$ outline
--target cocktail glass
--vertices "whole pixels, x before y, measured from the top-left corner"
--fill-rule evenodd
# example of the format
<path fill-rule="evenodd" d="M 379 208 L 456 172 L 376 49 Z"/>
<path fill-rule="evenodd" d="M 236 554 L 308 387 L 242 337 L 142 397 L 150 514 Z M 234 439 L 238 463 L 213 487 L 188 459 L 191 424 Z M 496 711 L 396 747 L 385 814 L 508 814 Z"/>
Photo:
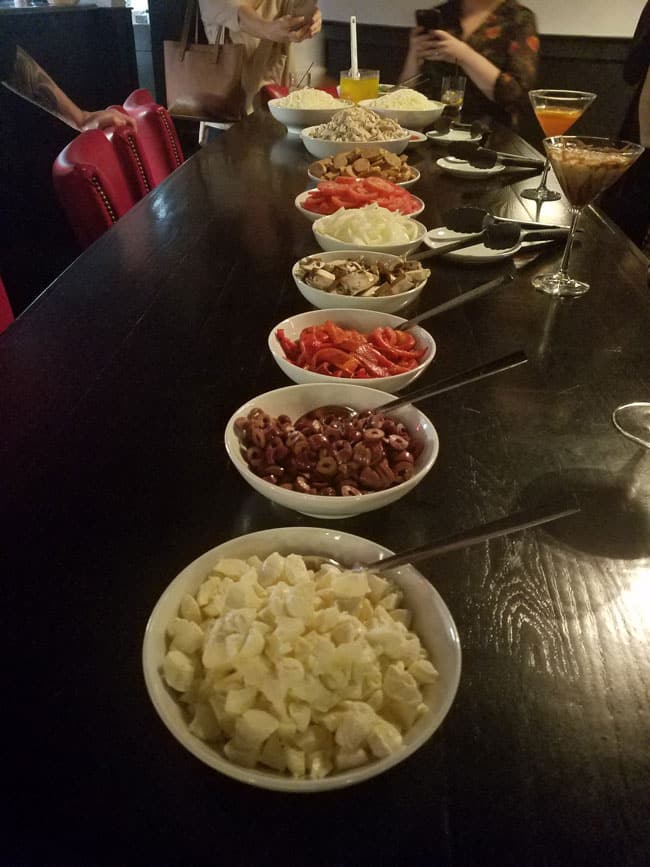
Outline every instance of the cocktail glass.
<path fill-rule="evenodd" d="M 539 290 L 555 296 L 579 296 L 589 291 L 589 284 L 570 277 L 568 273 L 568 265 L 577 224 L 581 211 L 601 193 L 615 182 L 636 160 L 644 150 L 641 145 L 625 141 L 595 137 L 557 136 L 544 139 L 543 143 L 549 160 L 573 212 L 571 225 L 559 271 L 552 274 L 543 274 L 533 279 L 532 284 Z"/>
<path fill-rule="evenodd" d="M 650 450 L 650 402 L 634 402 L 617 407 L 612 414 L 612 420 L 615 427 L 627 438 Z"/>
<path fill-rule="evenodd" d="M 564 90 L 534 90 L 529 92 L 529 97 L 536 116 L 545 136 L 560 136 L 567 132 L 596 98 L 596 94 L 587 92 Z M 535 188 L 529 188 L 522 191 L 521 196 L 539 202 L 560 200 L 560 194 L 547 188 L 546 181 L 550 165 L 547 158 L 543 171 L 539 186 Z"/>

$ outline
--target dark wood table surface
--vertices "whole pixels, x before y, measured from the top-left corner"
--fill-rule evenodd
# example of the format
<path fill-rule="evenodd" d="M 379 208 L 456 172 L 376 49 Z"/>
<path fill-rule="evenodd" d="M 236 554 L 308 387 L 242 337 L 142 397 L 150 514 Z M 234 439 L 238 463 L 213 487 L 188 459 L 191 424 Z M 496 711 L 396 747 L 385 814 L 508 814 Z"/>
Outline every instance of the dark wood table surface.
<path fill-rule="evenodd" d="M 439 354 L 422 381 L 432 381 L 522 347 L 531 359 L 525 367 L 422 405 L 439 430 L 441 455 L 427 479 L 409 496 L 388 508 L 334 525 L 398 549 L 570 491 L 579 496 L 584 512 L 560 525 L 448 555 L 422 567 L 446 600 L 459 628 L 464 667 L 457 699 L 442 727 L 423 748 L 391 771 L 353 789 L 299 797 L 251 789 L 206 768 L 177 744 L 158 718 L 145 692 L 140 649 L 147 617 L 169 580 L 200 553 L 231 537 L 264 528 L 316 522 L 271 504 L 248 488 L 229 463 L 223 447 L 224 422 L 246 398 L 288 383 L 265 350 L 268 330 L 286 315 L 308 309 L 292 283 L 290 265 L 315 248 L 309 225 L 292 204 L 306 184 L 307 153 L 267 115 L 249 118 L 191 159 L 74 263 L 0 339 L 0 461 L 6 689 L 5 829 L 1 860 L 7 864 L 236 864 L 637 865 L 648 864 L 650 796 L 650 455 L 615 432 L 609 419 L 615 405 L 650 397 L 650 305 L 646 259 L 594 210 L 586 214 L 572 270 L 593 283 L 590 293 L 576 301 L 558 301 L 532 290 L 529 277 L 558 263 L 557 247 L 498 293 L 439 318 L 432 327 Z M 532 205 L 517 198 L 531 172 L 468 182 L 441 174 L 431 144 L 411 152 L 423 178 L 414 191 L 427 201 L 422 219 L 432 227 L 452 204 L 484 204 L 504 215 L 523 216 Z M 445 300 L 507 268 L 437 264 L 419 306 Z M 516 135 L 500 130 L 491 140 L 501 150 L 531 151 Z M 567 221 L 561 202 L 542 207 L 546 222 Z"/>

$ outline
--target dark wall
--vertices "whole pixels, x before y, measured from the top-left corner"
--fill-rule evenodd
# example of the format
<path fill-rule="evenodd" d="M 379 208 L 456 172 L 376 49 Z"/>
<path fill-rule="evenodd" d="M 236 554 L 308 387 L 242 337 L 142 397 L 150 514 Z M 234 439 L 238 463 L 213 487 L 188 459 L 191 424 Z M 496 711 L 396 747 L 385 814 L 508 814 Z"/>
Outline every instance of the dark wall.
<path fill-rule="evenodd" d="M 559 36 L 542 36 L 538 87 L 594 91 L 599 96 L 573 130 L 584 134 L 601 135 L 618 134 L 633 91 L 623 82 L 622 67 L 631 40 L 618 38 Z M 358 25 L 359 54 L 364 68 L 380 68 L 382 81 L 396 82 L 406 53 L 408 42 L 408 28 L 365 25 Z M 327 22 L 324 29 L 326 38 L 326 64 L 328 75 L 337 80 L 340 70 L 349 67 L 349 27 L 347 23 Z M 522 120 L 521 134 L 536 146 L 541 147 L 541 134 L 532 112 Z"/>
<path fill-rule="evenodd" d="M 77 256 L 78 250 L 55 196 L 51 180 L 51 166 L 57 155 L 76 134 L 75 130 L 0 86 L 0 269 L 15 313 L 19 313 Z M 0 40 L 10 32 L 76 103 L 85 109 L 94 110 L 122 102 L 138 84 L 130 9 L 79 7 L 0 9 Z"/>

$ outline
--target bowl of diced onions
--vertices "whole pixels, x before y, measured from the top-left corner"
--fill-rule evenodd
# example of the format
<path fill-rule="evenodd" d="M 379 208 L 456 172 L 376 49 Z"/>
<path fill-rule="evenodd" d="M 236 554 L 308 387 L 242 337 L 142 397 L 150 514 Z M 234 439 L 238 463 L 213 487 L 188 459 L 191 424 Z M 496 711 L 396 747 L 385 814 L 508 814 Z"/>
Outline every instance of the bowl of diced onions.
<path fill-rule="evenodd" d="M 330 120 L 333 114 L 343 108 L 353 105 L 352 101 L 338 99 L 325 91 L 313 88 L 304 88 L 290 93 L 284 97 L 268 100 L 269 111 L 276 120 L 286 126 L 290 133 L 299 135 L 303 128 L 324 123 Z"/>
<path fill-rule="evenodd" d="M 421 266 L 417 269 L 414 263 L 404 264 L 403 257 L 378 252 L 337 250 L 305 257 L 296 262 L 292 269 L 292 275 L 297 287 L 305 299 L 317 309 L 348 308 L 394 313 L 416 300 L 420 295 L 430 275 L 429 271 Z M 365 277 L 366 288 L 359 282 Z M 385 276 L 384 271 L 390 273 L 390 280 Z"/>
<path fill-rule="evenodd" d="M 379 206 L 374 203 L 361 208 L 348 210 L 342 209 L 331 215 L 323 217 L 313 222 L 312 229 L 316 240 L 323 251 L 346 250 L 370 250 L 397 255 L 408 255 L 420 246 L 428 229 L 419 221 Z"/>
<path fill-rule="evenodd" d="M 435 122 L 442 114 L 445 108 L 444 104 L 438 101 L 429 99 L 419 92 L 407 88 L 403 88 L 380 96 L 375 99 L 361 101 L 359 105 L 372 110 L 380 116 L 392 119 L 407 129 L 421 130 Z"/>
<path fill-rule="evenodd" d="M 161 720 L 183 747 L 208 766 L 236 780 L 262 788 L 299 793 L 325 791 L 353 785 L 388 770 L 422 747 L 441 724 L 454 700 L 460 678 L 461 652 L 457 629 L 448 608 L 432 584 L 410 565 L 379 575 L 325 568 L 315 573 L 307 569 L 302 556 L 324 555 L 350 566 L 387 557 L 392 552 L 375 542 L 347 533 L 312 527 L 287 527 L 256 532 L 227 541 L 195 559 L 167 586 L 148 620 L 143 645 L 143 666 L 147 691 Z"/>

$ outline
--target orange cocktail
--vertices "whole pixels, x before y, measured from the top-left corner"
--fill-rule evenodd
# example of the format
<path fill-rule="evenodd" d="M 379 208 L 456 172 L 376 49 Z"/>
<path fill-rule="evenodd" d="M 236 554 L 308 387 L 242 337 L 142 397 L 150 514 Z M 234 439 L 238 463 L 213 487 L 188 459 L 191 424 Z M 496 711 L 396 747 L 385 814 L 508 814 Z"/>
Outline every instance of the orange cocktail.
<path fill-rule="evenodd" d="M 563 135 L 580 118 L 584 111 L 584 108 L 560 108 L 545 106 L 535 107 L 535 113 L 538 121 L 544 132 L 546 137 Z"/>

